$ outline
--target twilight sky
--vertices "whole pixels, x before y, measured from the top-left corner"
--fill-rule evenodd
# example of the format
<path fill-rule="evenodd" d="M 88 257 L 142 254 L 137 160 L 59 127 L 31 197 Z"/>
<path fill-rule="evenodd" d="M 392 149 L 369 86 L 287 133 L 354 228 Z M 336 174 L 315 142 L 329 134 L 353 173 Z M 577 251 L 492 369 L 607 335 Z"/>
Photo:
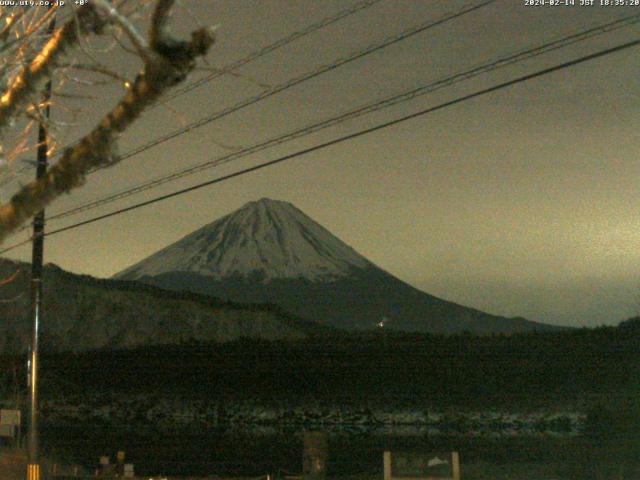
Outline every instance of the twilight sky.
<path fill-rule="evenodd" d="M 640 46 L 518 85 L 226 182 L 46 239 L 45 260 L 75 272 L 107 277 L 252 200 L 267 197 L 289 201 L 372 261 L 408 283 L 437 296 L 493 313 L 557 324 L 588 326 L 616 323 L 640 311 L 640 163 L 637 158 L 640 148 Z M 566 6 L 526 6 L 524 0 L 499 0 L 488 6 L 341 67 L 92 175 L 85 186 L 55 203 L 47 212 L 53 214 L 160 176 L 397 93 L 437 80 L 504 56 L 626 15 L 640 14 L 640 7 Z M 147 113 L 119 142 L 121 153 L 244 99 L 420 23 L 479 2 L 451 0 L 385 0 L 238 69 L 239 76 L 226 75 Z M 326 141 L 588 53 L 640 38 L 640 27 L 636 24 L 475 78 L 425 96 L 182 179 L 145 193 L 49 224 L 51 230 Z M 354 4 L 351 0 L 181 0 L 173 15 L 175 31 L 186 32 L 201 24 L 220 24 L 218 40 L 207 60 L 210 67 L 220 67 Z M 86 132 L 123 91 L 119 86 L 94 88 L 96 98 L 83 106 L 82 120 L 59 138 L 70 141 Z M 129 76 L 140 67 L 130 55 L 112 51 L 103 61 Z M 51 117 L 65 119 L 73 100 L 61 98 Z M 30 248 L 25 246 L 7 255 L 29 261 Z M 16 181 L 1 192 L 5 200 L 17 187 Z M 66 92 L 88 88 L 66 81 Z M 9 239 L 8 244 L 27 238 L 24 232 Z M 141 29 L 148 10 L 141 11 Z M 189 80 L 209 73 L 201 70 Z M 34 173 L 18 178 L 25 183 Z"/>

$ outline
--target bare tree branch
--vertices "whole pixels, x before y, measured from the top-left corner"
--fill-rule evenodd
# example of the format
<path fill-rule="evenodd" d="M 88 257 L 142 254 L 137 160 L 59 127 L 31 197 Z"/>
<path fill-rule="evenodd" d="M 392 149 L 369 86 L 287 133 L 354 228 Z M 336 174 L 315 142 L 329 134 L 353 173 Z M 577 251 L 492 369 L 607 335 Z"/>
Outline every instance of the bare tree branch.
<path fill-rule="evenodd" d="M 5 25 L 0 31 L 0 42 L 6 42 L 12 29 L 22 16 L 23 16 L 24 12 L 23 10 L 19 10 L 16 12 L 14 12 L 10 15 L 1 17 L 5 20 Z"/>
<path fill-rule="evenodd" d="M 158 0 L 152 18 L 150 37 L 152 48 L 157 51 L 159 45 L 167 45 L 172 40 L 167 32 L 167 28 L 169 13 L 174 3 L 174 0 Z"/>
<path fill-rule="evenodd" d="M 55 62 L 60 59 L 66 50 L 78 42 L 78 29 L 83 32 L 92 31 L 99 32 L 102 28 L 102 22 L 95 13 L 92 7 L 86 6 L 79 9 L 78 16 L 80 25 L 76 25 L 75 19 L 68 22 L 61 28 L 55 31 L 51 38 L 47 41 L 36 57 L 18 73 L 6 90 L 0 97 L 0 136 L 9 123 L 11 119 L 16 117 L 29 101 L 30 97 L 40 91 L 45 82 L 49 79 L 51 70 Z"/>
<path fill-rule="evenodd" d="M 170 36 L 167 30 L 167 19 L 174 0 L 158 0 L 153 16 L 149 43 L 151 47 L 143 72 L 138 75 L 121 100 L 102 120 L 93 130 L 75 145 L 66 149 L 58 162 L 50 168 L 45 176 L 22 187 L 9 202 L 0 207 L 0 241 L 59 196 L 83 184 L 87 173 L 93 168 L 113 164 L 119 161 L 115 152 L 116 138 L 123 132 L 142 114 L 143 110 L 154 102 L 168 89 L 183 81 L 194 68 L 196 59 L 205 55 L 214 41 L 213 29 L 203 28 L 192 32 L 190 40 L 179 40 Z M 29 66 L 29 76 L 33 64 L 37 62 L 36 70 L 53 62 L 51 51 L 75 40 L 75 30 L 66 26 L 45 45 L 42 55 Z M 2 123 L 2 111 L 0 106 L 0 127 Z M 68 39 L 62 35 L 74 35 Z"/>
<path fill-rule="evenodd" d="M 122 84 L 128 83 L 127 79 L 116 72 L 108 68 L 103 65 L 99 64 L 91 65 L 93 64 L 73 63 L 64 64 L 58 66 L 61 68 L 67 68 L 76 70 L 80 70 L 97 73 L 112 78 L 110 79 L 115 80 Z"/>
<path fill-rule="evenodd" d="M 121 28 L 130 39 L 137 52 L 144 61 L 146 62 L 150 61 L 149 54 L 149 46 L 146 40 L 140 35 L 135 27 L 109 3 L 105 0 L 93 0 L 96 7 L 105 13 L 110 20 Z"/>

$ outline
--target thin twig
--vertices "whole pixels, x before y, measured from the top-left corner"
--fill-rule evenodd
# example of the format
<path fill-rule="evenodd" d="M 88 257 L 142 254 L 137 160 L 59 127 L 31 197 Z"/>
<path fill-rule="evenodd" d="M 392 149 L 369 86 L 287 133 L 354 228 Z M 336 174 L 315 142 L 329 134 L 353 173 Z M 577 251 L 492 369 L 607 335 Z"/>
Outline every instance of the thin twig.
<path fill-rule="evenodd" d="M 128 19 L 119 13 L 111 4 L 104 0 L 92 0 L 94 5 L 108 17 L 112 22 L 120 27 L 130 39 L 137 52 L 144 61 L 147 62 L 151 61 L 150 56 L 150 49 L 146 40 L 140 35 L 135 27 L 130 23 Z"/>
<path fill-rule="evenodd" d="M 103 65 L 99 64 L 93 65 L 87 64 L 83 64 L 73 63 L 71 64 L 67 64 L 59 65 L 59 67 L 86 71 L 98 73 L 112 78 L 124 84 L 129 81 L 124 77 Z"/>
<path fill-rule="evenodd" d="M 102 25 L 95 15 L 94 9 L 87 6 L 78 11 L 78 21 L 81 25 L 76 25 L 75 19 L 68 22 L 61 28 L 56 30 L 37 55 L 27 66 L 23 67 L 13 80 L 7 89 L 0 97 L 0 135 L 12 118 L 15 118 L 28 101 L 30 96 L 38 92 L 44 84 L 50 77 L 50 71 L 53 65 L 61 58 L 65 51 L 78 42 L 78 34 L 76 30 L 76 26 L 81 29 L 97 31 L 101 30 Z"/>
<path fill-rule="evenodd" d="M 121 100 L 100 122 L 95 128 L 75 145 L 66 149 L 58 162 L 50 168 L 44 176 L 22 187 L 8 202 L 0 207 L 0 241 L 61 195 L 82 185 L 88 172 L 93 168 L 115 164 L 119 161 L 116 142 L 118 136 L 140 117 L 145 108 L 152 104 L 167 90 L 180 83 L 195 67 L 196 59 L 205 55 L 214 41 L 213 31 L 207 28 L 196 30 L 188 41 L 181 41 L 170 37 L 166 29 L 167 19 L 173 0 L 158 0 L 152 19 L 152 27 L 150 37 L 153 54 L 147 57 L 144 71 L 138 75 Z M 59 31 L 56 37 L 46 44 L 53 48 L 60 47 L 61 40 Z M 40 61 L 50 67 L 57 59 L 50 55 Z M 68 35 L 75 35 L 68 40 L 77 40 L 72 25 Z M 17 111 L 14 105 L 13 115 Z"/>

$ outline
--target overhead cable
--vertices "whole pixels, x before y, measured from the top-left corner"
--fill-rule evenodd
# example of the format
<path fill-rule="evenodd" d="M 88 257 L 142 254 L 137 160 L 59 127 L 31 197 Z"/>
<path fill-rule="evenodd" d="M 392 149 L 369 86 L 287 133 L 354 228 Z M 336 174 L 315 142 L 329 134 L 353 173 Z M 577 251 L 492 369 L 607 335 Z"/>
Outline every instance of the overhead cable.
<path fill-rule="evenodd" d="M 44 236 L 50 236 L 71 230 L 175 197 L 256 171 L 338 144 L 414 119 L 497 91 L 518 84 L 568 68 L 640 45 L 640 38 L 620 45 L 593 53 L 540 70 L 457 98 L 384 123 L 333 139 L 257 165 L 247 168 L 167 194 L 67 226 L 47 232 Z M 0 251 L 0 255 L 19 247 L 31 241 L 32 239 L 27 240 L 6 248 Z"/>
<path fill-rule="evenodd" d="M 277 145 L 300 138 L 341 123 L 436 91 L 498 69 L 559 49 L 640 21 L 640 13 L 565 36 L 559 39 L 520 51 L 514 54 L 502 57 L 464 71 L 407 91 L 375 101 L 347 112 L 269 139 L 239 150 L 156 178 L 103 197 L 55 214 L 49 217 L 48 221 L 57 220 L 84 212 L 157 187 L 165 184 L 247 156 Z"/>

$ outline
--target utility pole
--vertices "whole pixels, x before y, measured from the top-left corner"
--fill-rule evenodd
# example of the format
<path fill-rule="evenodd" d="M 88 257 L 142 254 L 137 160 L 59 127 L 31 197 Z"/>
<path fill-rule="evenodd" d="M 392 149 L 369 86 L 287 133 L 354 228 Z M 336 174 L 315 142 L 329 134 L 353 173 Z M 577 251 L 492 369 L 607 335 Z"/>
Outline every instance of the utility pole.
<path fill-rule="evenodd" d="M 33 227 L 31 284 L 31 308 L 32 330 L 29 363 L 29 397 L 28 458 L 26 480 L 40 480 L 40 470 L 38 440 L 38 370 L 39 328 L 42 306 L 42 277 L 43 265 L 45 213 L 43 208 L 34 218 Z M 38 131 L 37 164 L 36 179 L 40 179 L 46 174 L 48 163 L 48 139 L 46 122 L 50 114 L 50 102 L 52 87 L 52 83 L 50 79 L 45 86 L 42 98 L 44 105 Z M 50 21 L 47 31 L 47 37 L 51 36 L 55 28 L 55 16 Z M 53 7 L 49 5 L 49 14 Z"/>

